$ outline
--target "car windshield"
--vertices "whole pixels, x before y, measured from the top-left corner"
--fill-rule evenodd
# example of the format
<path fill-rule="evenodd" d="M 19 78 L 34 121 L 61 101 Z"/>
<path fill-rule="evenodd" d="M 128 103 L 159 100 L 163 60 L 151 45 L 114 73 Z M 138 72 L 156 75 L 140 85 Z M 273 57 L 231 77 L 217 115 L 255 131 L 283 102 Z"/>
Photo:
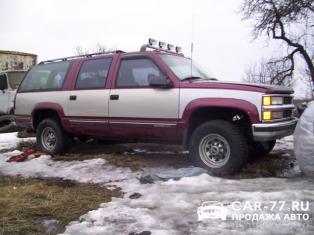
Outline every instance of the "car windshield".
<path fill-rule="evenodd" d="M 168 55 L 161 55 L 162 60 L 169 66 L 172 71 L 177 77 L 179 79 L 182 81 L 187 80 L 201 79 L 206 80 L 218 80 L 211 77 L 195 63 L 191 63 L 191 59 L 186 58 L 184 57 L 171 55 L 167 54 Z"/>
<path fill-rule="evenodd" d="M 9 72 L 8 74 L 8 78 L 10 86 L 13 89 L 17 89 L 21 82 L 25 74 L 25 72 Z"/>

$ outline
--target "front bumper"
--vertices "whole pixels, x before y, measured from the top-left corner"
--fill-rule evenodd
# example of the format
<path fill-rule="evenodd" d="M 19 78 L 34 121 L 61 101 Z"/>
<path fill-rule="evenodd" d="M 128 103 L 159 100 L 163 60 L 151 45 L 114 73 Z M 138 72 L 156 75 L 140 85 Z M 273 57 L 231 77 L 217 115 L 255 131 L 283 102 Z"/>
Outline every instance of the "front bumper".
<path fill-rule="evenodd" d="M 297 119 L 293 118 L 292 120 L 274 123 L 263 123 L 253 124 L 252 127 L 253 139 L 256 141 L 268 141 L 277 139 L 293 134 L 295 127 L 297 123 Z"/>

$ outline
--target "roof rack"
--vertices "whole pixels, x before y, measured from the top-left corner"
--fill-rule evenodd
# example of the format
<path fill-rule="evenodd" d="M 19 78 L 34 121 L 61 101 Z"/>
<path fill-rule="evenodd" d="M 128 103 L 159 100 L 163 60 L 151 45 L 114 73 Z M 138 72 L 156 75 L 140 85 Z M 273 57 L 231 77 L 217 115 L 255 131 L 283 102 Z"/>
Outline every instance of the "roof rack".
<path fill-rule="evenodd" d="M 125 53 L 124 51 L 118 50 L 113 50 L 115 51 L 110 51 L 94 53 L 81 55 L 67 57 L 54 59 L 45 61 L 42 61 L 38 64 L 43 64 L 50 63 L 54 62 L 63 61 L 71 60 L 79 58 L 84 58 L 91 57 L 99 55 L 112 54 L 121 53 Z"/>
<path fill-rule="evenodd" d="M 147 49 L 148 48 L 153 49 L 157 51 L 165 52 L 173 54 L 182 55 L 183 57 L 182 49 L 181 47 L 175 46 L 171 44 L 168 44 L 164 42 L 160 41 L 158 43 L 158 47 L 154 45 L 157 45 L 157 40 L 149 38 L 148 44 L 144 44 L 140 49 L 141 52 L 145 52 Z"/>

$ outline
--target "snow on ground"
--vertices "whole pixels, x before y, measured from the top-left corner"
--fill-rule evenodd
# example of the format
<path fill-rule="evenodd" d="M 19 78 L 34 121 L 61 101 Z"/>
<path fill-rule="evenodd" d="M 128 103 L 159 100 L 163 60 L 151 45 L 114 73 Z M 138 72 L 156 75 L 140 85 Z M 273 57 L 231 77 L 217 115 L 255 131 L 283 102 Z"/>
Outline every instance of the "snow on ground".
<path fill-rule="evenodd" d="M 0 150 L 3 149 L 8 149 L 16 147 L 19 142 L 21 142 L 22 140 L 17 137 L 17 133 L 8 133 L 6 134 L 0 134 Z M 35 141 L 35 138 L 25 138 L 23 141 L 31 141 Z"/>
<path fill-rule="evenodd" d="M 9 175 L 21 175 L 25 177 L 55 177 L 83 182 L 99 183 L 111 187 L 121 187 L 125 194 L 123 198 L 114 198 L 111 202 L 101 204 L 98 209 L 81 216 L 79 220 L 71 222 L 66 228 L 65 234 L 128 234 L 132 232 L 139 233 L 143 231 L 149 231 L 153 234 L 282 234 L 314 234 L 314 180 L 299 175 L 291 178 L 261 178 L 236 180 L 214 177 L 209 175 L 202 169 L 194 167 L 185 167 L 179 168 L 169 167 L 147 167 L 141 170 L 133 171 L 125 167 L 117 167 L 110 164 L 105 159 L 96 159 L 80 161 L 53 161 L 50 156 L 43 156 L 20 163 L 6 163 L 7 158 L 15 154 L 16 152 L 3 153 L 0 159 L 0 174 Z M 254 212 L 256 216 L 273 213 L 283 217 L 286 213 L 291 213 L 289 205 L 294 201 L 309 201 L 309 208 L 306 212 L 310 214 L 310 218 L 306 220 L 285 221 L 281 220 L 269 221 L 270 220 L 248 221 L 242 218 L 239 222 L 232 217 L 235 212 L 232 208 L 233 201 L 238 201 L 242 203 L 258 201 L 268 206 Z M 197 209 L 204 201 L 215 201 L 222 202 L 227 212 L 227 220 L 211 219 L 198 222 Z M 293 147 L 293 139 L 289 137 L 279 141 L 275 149 L 280 150 L 284 149 L 291 151 Z M 13 140 L 19 141 L 10 135 L 4 137 L 0 135 L 0 146 L 14 146 Z M 278 206 L 270 209 L 271 201 L 286 201 L 286 211 Z M 153 182 L 143 184 L 142 177 L 150 177 Z M 129 197 L 136 192 L 142 196 L 134 200 Z M 240 213 L 247 213 L 247 209 L 242 208 Z"/>

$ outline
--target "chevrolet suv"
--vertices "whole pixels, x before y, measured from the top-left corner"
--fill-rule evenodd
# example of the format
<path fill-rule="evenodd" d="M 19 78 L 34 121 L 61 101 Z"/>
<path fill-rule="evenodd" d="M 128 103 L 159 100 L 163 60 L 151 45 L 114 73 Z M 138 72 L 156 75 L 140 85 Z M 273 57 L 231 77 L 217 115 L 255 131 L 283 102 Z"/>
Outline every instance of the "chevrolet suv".
<path fill-rule="evenodd" d="M 292 90 L 285 87 L 217 81 L 209 76 L 201 69 L 180 53 L 180 49 L 160 42 L 157 47 L 151 39 L 148 44 L 143 45 L 140 51 L 126 53 L 122 51 L 116 51 L 63 58 L 41 62 L 29 70 L 21 84 L 16 95 L 15 106 L 16 121 L 18 125 L 36 130 L 38 148 L 50 154 L 58 154 L 64 152 L 70 141 L 75 137 L 82 138 L 88 136 L 110 140 L 151 142 L 179 144 L 189 150 L 190 159 L 197 165 L 208 169 L 211 174 L 231 174 L 241 169 L 245 164 L 250 154 L 265 154 L 272 150 L 277 139 L 292 134 L 296 124 L 296 119 L 292 117 Z"/>

